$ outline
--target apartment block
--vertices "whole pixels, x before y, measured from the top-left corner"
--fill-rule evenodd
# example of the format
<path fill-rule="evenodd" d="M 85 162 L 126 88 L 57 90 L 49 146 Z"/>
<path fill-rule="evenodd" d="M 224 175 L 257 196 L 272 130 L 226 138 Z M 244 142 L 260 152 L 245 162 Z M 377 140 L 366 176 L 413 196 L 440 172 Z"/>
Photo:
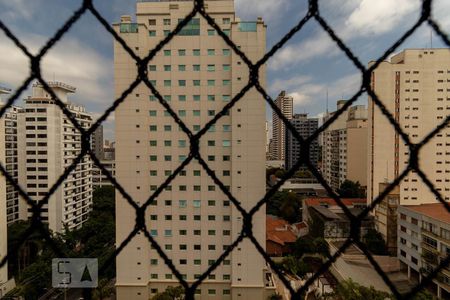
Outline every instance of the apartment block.
<path fill-rule="evenodd" d="M 367 108 L 362 105 L 355 105 L 344 112 L 322 133 L 322 174 L 332 188 L 336 191 L 345 180 L 349 180 L 360 183 L 364 188 L 367 183 L 367 171 L 366 167 L 367 163 L 366 159 L 367 155 Z M 337 110 L 341 109 L 347 101 L 340 99 L 337 103 Z M 336 112 L 327 113 L 324 117 L 324 123 L 336 113 Z"/>
<path fill-rule="evenodd" d="M 377 95 L 413 143 L 418 143 L 450 114 L 450 49 L 407 49 L 395 55 L 388 61 L 382 62 L 373 73 L 371 86 Z M 401 174 L 408 164 L 410 154 L 401 137 L 395 130 L 373 101 L 369 98 L 368 127 L 369 131 L 368 138 L 368 202 L 373 201 L 384 189 L 380 189 L 380 183 L 390 183 Z M 420 152 L 420 167 L 441 194 L 446 201 L 450 200 L 450 131 L 447 127 L 434 137 Z M 391 205 L 417 205 L 437 202 L 436 198 L 415 172 L 410 172 L 399 185 L 398 194 L 398 203 L 383 203 L 377 206 L 374 213 L 377 221 L 377 228 L 384 236 L 386 240 L 393 240 L 388 235 L 388 229 L 385 225 L 385 208 Z"/>
<path fill-rule="evenodd" d="M 272 138 L 270 148 L 271 146 L 271 160 L 285 160 L 286 146 L 286 128 L 285 124 L 275 111 L 272 114 Z M 287 120 L 291 120 L 293 115 L 293 97 L 286 95 L 286 91 L 282 91 L 275 100 L 275 105 L 279 108 L 283 115 Z"/>
<path fill-rule="evenodd" d="M 318 118 L 308 118 L 307 114 L 295 114 L 290 121 L 294 128 L 298 131 L 302 138 L 306 139 L 310 136 L 317 130 L 319 126 L 319 122 Z M 286 130 L 286 142 L 285 165 L 287 170 L 291 169 L 300 158 L 301 156 L 301 145 L 290 132 L 289 130 Z M 310 145 L 309 149 L 310 159 L 311 163 L 315 166 L 319 165 L 318 164 L 319 158 L 319 146 L 318 139 L 315 139 Z"/>
<path fill-rule="evenodd" d="M 241 215 L 195 159 L 162 191 L 146 211 L 145 220 L 148 231 L 166 253 L 186 281 L 191 284 L 227 249 L 240 234 L 243 223 Z M 210 120 L 247 84 L 249 73 L 245 64 L 201 16 L 196 15 L 168 45 L 164 46 L 150 62 L 148 68 L 148 78 L 194 135 Z M 189 155 L 191 141 L 147 87 L 141 83 L 116 111 L 116 178 L 138 204 L 142 205 Z M 252 88 L 228 113 L 209 129 L 199 142 L 201 155 L 245 209 L 249 210 L 265 194 L 265 100 Z M 267 265 L 250 241 L 245 239 L 196 290 L 198 299 L 265 299 Z M 148 299 L 169 286 L 178 286 L 179 282 L 142 233 L 134 237 L 117 257 L 117 299 Z M 120 23 L 114 25 L 115 30 L 139 56 L 146 56 L 192 9 L 193 1 L 138 1 L 135 23 L 130 16 L 123 16 Z M 256 61 L 265 54 L 266 27 L 261 19 L 245 23 L 235 15 L 234 0 L 205 1 L 206 11 L 252 61 Z M 117 97 L 133 82 L 137 74 L 136 64 L 119 44 L 114 44 L 115 92 Z M 116 243 L 118 247 L 135 227 L 135 210 L 117 193 L 116 204 Z M 263 209 L 254 216 L 253 229 L 255 237 L 261 245 L 265 245 L 265 215 Z M 265 85 L 265 67 L 260 70 L 260 82 Z"/>
<path fill-rule="evenodd" d="M 35 82 L 32 86 L 32 95 L 25 99 L 25 106 L 18 115 L 18 129 L 19 183 L 33 200 L 38 201 L 42 200 L 50 189 L 81 152 L 81 134 L 62 111 L 41 84 Z M 89 157 L 85 156 L 77 166 L 49 199 L 48 203 L 43 206 L 42 220 L 48 224 L 50 229 L 55 232 L 62 232 L 66 226 L 70 229 L 79 228 L 87 219 L 92 207 L 92 163 Z M 75 92 L 75 87 L 59 82 L 48 82 L 49 86 L 64 104 L 83 128 L 90 128 L 92 121 L 92 117 L 83 107 L 69 102 L 68 95 Z M 22 199 L 20 207 L 20 216 L 31 217 L 32 211 Z"/>
<path fill-rule="evenodd" d="M 5 113 L 0 120 L 0 161 L 2 165 L 14 179 L 17 179 L 17 107 L 11 106 Z M 0 175 L 0 256 L 0 260 L 4 258 L 7 254 L 7 225 L 18 219 L 18 192 L 4 176 Z M 8 266 L 6 263 L 0 270 L 0 298 L 8 292 L 13 286 L 12 282 L 8 280 Z M 0 108 L 5 104 L 2 101 L 2 95 L 6 100 L 6 96 L 10 93 L 9 89 L 0 86 Z"/>
<path fill-rule="evenodd" d="M 92 173 L 93 189 L 106 186 L 112 186 L 112 185 L 111 181 L 107 178 L 107 176 L 103 174 L 102 170 L 95 165 L 93 165 Z M 101 163 L 105 168 L 112 176 L 114 179 L 115 177 L 115 169 L 116 169 L 114 160 L 102 160 Z"/>
<path fill-rule="evenodd" d="M 103 125 L 100 125 L 93 133 L 91 136 L 91 148 L 93 151 L 95 155 L 99 160 L 103 160 L 104 158 L 104 150 L 103 131 Z"/>
<path fill-rule="evenodd" d="M 450 255 L 450 215 L 442 203 L 430 203 L 426 204 L 398 206 L 398 257 L 404 270 L 406 270 L 409 278 L 418 282 L 422 281 L 422 278 L 435 270 L 440 263 Z M 450 299 L 450 268 L 445 266 L 432 282 L 432 287 L 439 299 Z"/>

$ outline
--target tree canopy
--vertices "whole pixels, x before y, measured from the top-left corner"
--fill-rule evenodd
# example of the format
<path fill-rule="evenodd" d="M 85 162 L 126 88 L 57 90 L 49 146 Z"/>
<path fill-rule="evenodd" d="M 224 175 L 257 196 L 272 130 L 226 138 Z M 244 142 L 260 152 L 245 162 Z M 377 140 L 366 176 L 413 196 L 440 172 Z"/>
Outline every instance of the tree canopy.
<path fill-rule="evenodd" d="M 354 182 L 349 180 L 345 180 L 341 185 L 338 190 L 338 194 L 343 198 L 362 198 L 366 197 L 364 189 L 361 186 L 359 182 Z"/>

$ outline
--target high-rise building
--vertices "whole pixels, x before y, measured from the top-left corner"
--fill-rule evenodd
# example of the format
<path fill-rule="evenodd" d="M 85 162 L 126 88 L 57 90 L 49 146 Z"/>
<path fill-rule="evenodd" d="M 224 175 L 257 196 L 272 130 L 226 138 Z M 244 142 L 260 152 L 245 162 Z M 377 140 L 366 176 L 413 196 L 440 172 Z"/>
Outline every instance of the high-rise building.
<path fill-rule="evenodd" d="M 10 106 L 0 121 L 0 139 L 2 146 L 0 157 L 1 162 L 12 177 L 17 181 L 18 179 L 18 166 L 17 133 L 17 115 L 20 108 L 16 106 Z M 10 182 L 6 178 L 2 177 L 2 188 L 0 188 L 0 199 L 5 200 L 5 206 L 0 206 L 6 208 L 6 218 L 8 225 L 16 221 L 20 218 L 19 213 L 19 197 L 18 192 Z M 0 96 L 8 94 L 10 90 L 0 87 Z M 0 108 L 4 105 L 0 100 Z"/>
<path fill-rule="evenodd" d="M 271 160 L 285 160 L 286 144 L 286 128 L 285 124 L 275 111 L 272 114 L 272 131 Z M 275 103 L 287 120 L 292 119 L 293 113 L 293 97 L 287 96 L 285 91 L 282 91 L 276 99 Z"/>
<path fill-rule="evenodd" d="M 0 162 L 13 178 L 17 179 L 17 107 L 11 106 L 5 113 L 0 120 Z M 18 219 L 18 192 L 4 176 L 0 175 L 0 260 L 7 255 L 7 225 Z M 0 270 L 0 298 L 6 294 L 12 288 L 8 276 L 8 266 L 6 263 Z M 11 90 L 0 87 L 0 109 L 4 104 L 2 101 L 1 96 L 9 94 Z"/>
<path fill-rule="evenodd" d="M 295 114 L 290 121 L 293 126 L 299 133 L 305 139 L 312 135 L 318 128 L 318 118 L 308 118 L 307 114 Z M 291 169 L 300 158 L 301 154 L 301 148 L 300 144 L 290 132 L 289 130 L 286 130 L 286 143 L 285 166 L 287 170 Z M 310 153 L 310 160 L 313 165 L 317 166 L 319 158 L 319 146 L 318 141 L 316 138 L 310 145 L 309 151 Z"/>
<path fill-rule="evenodd" d="M 58 106 L 41 84 L 35 83 L 32 87 L 32 95 L 25 99 L 25 107 L 18 116 L 19 183 L 26 191 L 30 197 L 36 201 L 40 201 L 46 195 L 48 191 L 81 152 L 81 134 Z M 77 166 L 49 199 L 48 203 L 43 206 L 42 220 L 48 223 L 51 230 L 55 232 L 62 232 L 66 226 L 70 229 L 79 228 L 87 219 L 92 207 L 92 163 L 89 157 L 85 156 Z M 68 102 L 68 93 L 75 93 L 75 88 L 60 82 L 48 82 L 49 86 L 70 111 L 81 126 L 86 129 L 90 128 L 92 121 L 92 116 L 86 112 L 84 107 Z M 21 204 L 21 215 L 31 217 L 31 210 L 22 199 Z"/>
<path fill-rule="evenodd" d="M 241 233 L 243 222 L 241 215 L 195 159 L 161 192 L 146 212 L 145 219 L 148 230 L 166 253 L 188 283 L 194 282 Z M 240 58 L 208 24 L 201 16 L 197 15 L 182 29 L 180 33 L 151 60 L 148 67 L 148 78 L 192 132 L 196 133 L 236 95 L 248 82 L 248 68 Z M 116 111 L 116 178 L 138 204 L 142 205 L 189 155 L 190 140 L 146 86 L 141 83 Z M 260 96 L 253 88 L 201 138 L 199 146 L 202 156 L 244 208 L 249 210 L 265 194 L 265 107 Z M 197 291 L 198 299 L 265 299 L 266 263 L 252 243 L 246 238 L 202 284 Z M 179 285 L 178 281 L 143 234 L 134 237 L 117 257 L 117 299 L 148 299 L 169 286 Z M 141 56 L 147 55 L 193 8 L 193 1 L 138 1 L 137 6 L 136 23 L 132 23 L 130 15 L 122 17 L 120 24 L 114 24 L 115 29 L 131 48 Z M 265 54 L 266 27 L 261 18 L 253 22 L 242 22 L 235 16 L 234 1 L 230 0 L 205 1 L 206 11 L 252 61 L 256 61 Z M 120 95 L 136 78 L 136 64 L 119 43 L 115 43 L 115 95 Z M 135 227 L 135 211 L 118 192 L 116 200 L 116 245 L 119 246 Z M 265 215 L 263 209 L 254 215 L 253 230 L 255 237 L 261 245 L 265 245 Z M 259 71 L 261 83 L 265 85 L 265 67 Z"/>
<path fill-rule="evenodd" d="M 418 143 L 450 114 L 450 83 L 448 79 L 450 72 L 450 49 L 407 49 L 395 55 L 388 61 L 382 62 L 373 73 L 372 80 L 372 88 L 400 126 L 409 137 L 412 143 Z M 399 176 L 408 164 L 410 154 L 400 135 L 395 130 L 375 103 L 369 98 L 369 117 L 368 126 L 369 130 L 368 175 L 368 200 L 373 201 L 383 190 L 379 189 L 379 183 L 389 183 Z M 448 127 L 437 134 L 420 152 L 420 167 L 441 194 L 446 201 L 450 200 L 450 145 L 449 141 L 450 131 Z M 415 172 L 410 172 L 399 185 L 399 205 L 417 205 L 437 202 L 436 198 Z M 387 240 L 391 239 L 388 235 L 389 229 L 385 226 L 386 213 L 383 208 L 387 206 L 383 203 L 375 208 L 375 216 L 378 221 L 377 227 Z"/>
<path fill-rule="evenodd" d="M 356 105 L 343 112 L 322 134 L 322 173 L 324 177 L 333 190 L 337 191 L 342 183 L 346 180 L 349 180 L 360 183 L 362 187 L 366 187 L 367 177 L 366 161 L 367 153 L 367 108 L 362 105 Z M 337 103 L 337 110 L 341 109 L 345 104 L 347 100 L 339 100 Z M 325 113 L 324 123 L 337 112 Z"/>
<path fill-rule="evenodd" d="M 104 150 L 103 131 L 103 125 L 100 125 L 93 133 L 91 136 L 91 148 L 93 151 L 95 155 L 99 160 L 103 160 L 104 158 Z"/>

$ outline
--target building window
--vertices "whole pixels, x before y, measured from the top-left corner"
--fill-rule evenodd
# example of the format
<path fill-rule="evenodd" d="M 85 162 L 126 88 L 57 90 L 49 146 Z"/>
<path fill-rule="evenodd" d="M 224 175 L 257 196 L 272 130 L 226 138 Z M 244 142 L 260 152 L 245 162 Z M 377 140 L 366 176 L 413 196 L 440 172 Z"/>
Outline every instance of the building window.
<path fill-rule="evenodd" d="M 156 36 L 156 31 L 154 30 L 149 30 L 148 33 L 149 31 L 149 36 L 154 37 Z"/>
<path fill-rule="evenodd" d="M 223 18 L 223 24 L 230 24 L 231 23 L 231 19 L 229 18 Z"/>
<path fill-rule="evenodd" d="M 208 95 L 208 97 L 207 95 L 208 101 L 215 101 L 215 95 Z"/>
<path fill-rule="evenodd" d="M 170 87 L 171 85 L 171 80 L 164 80 L 164 86 L 166 87 Z"/>
<path fill-rule="evenodd" d="M 208 56 L 214 56 L 215 54 L 215 49 L 208 49 L 207 52 Z"/>
<path fill-rule="evenodd" d="M 171 50 L 164 50 L 164 56 L 171 56 Z"/>
<path fill-rule="evenodd" d="M 215 30 L 213 29 L 209 29 L 207 30 L 208 36 L 214 36 L 215 34 Z"/>
<path fill-rule="evenodd" d="M 200 101 L 200 95 L 193 95 L 193 101 L 197 101 L 195 102 Z"/>
<path fill-rule="evenodd" d="M 200 71 L 200 65 L 196 64 L 194 65 L 193 66 L 193 71 Z"/>
<path fill-rule="evenodd" d="M 224 49 L 222 50 L 223 52 L 224 57 L 225 56 L 229 56 L 231 52 L 230 53 L 230 49 Z"/>
<path fill-rule="evenodd" d="M 193 86 L 200 86 L 200 80 L 193 80 Z"/>
<path fill-rule="evenodd" d="M 208 86 L 215 86 L 215 80 L 208 80 L 208 82 L 207 80 Z"/>
<path fill-rule="evenodd" d="M 157 70 L 156 65 L 149 65 L 149 71 L 156 71 Z"/>
<path fill-rule="evenodd" d="M 209 64 L 207 67 L 207 71 L 210 72 L 214 72 L 215 70 L 215 65 L 213 64 Z"/>
<path fill-rule="evenodd" d="M 163 19 L 163 25 L 167 25 L 165 26 L 171 25 L 171 20 L 169 19 Z"/>
<path fill-rule="evenodd" d="M 229 86 L 231 82 L 230 80 L 223 80 L 223 86 Z"/>
<path fill-rule="evenodd" d="M 193 49 L 193 56 L 200 56 L 200 50 L 198 49 Z"/>

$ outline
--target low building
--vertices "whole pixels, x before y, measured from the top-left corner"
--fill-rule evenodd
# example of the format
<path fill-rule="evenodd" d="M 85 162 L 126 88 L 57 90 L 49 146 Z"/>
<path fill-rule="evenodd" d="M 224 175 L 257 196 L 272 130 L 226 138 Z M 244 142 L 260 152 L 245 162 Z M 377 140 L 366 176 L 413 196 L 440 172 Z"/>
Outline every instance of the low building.
<path fill-rule="evenodd" d="M 106 186 L 112 186 L 111 182 L 105 174 L 103 174 L 102 170 L 99 168 L 94 164 L 93 167 L 93 185 L 94 189 Z M 112 176 L 114 179 L 115 177 L 115 161 L 113 160 L 102 160 L 101 163 Z"/>
<path fill-rule="evenodd" d="M 302 197 L 314 197 L 323 196 L 327 194 L 325 190 L 322 185 L 312 178 L 294 178 L 286 181 L 279 189 L 281 191 L 286 191 L 293 192 Z"/>
<path fill-rule="evenodd" d="M 294 224 L 290 224 L 286 221 L 280 218 L 270 215 L 266 215 L 266 251 L 269 256 L 274 257 L 279 256 L 283 256 L 291 252 L 291 247 L 296 241 L 300 237 L 306 235 L 308 231 L 306 224 L 302 222 Z"/>
<path fill-rule="evenodd" d="M 314 236 L 320 236 L 326 239 L 344 239 L 350 236 L 351 228 L 351 221 L 334 199 L 330 198 L 313 198 L 303 201 L 302 220 L 308 224 L 310 228 L 310 233 Z M 366 205 L 365 199 L 358 199 L 342 199 L 343 203 L 354 216 L 360 215 Z M 368 230 L 374 228 L 374 220 L 373 216 L 369 215 L 362 220 L 361 227 L 361 236 L 364 236 Z"/>
<path fill-rule="evenodd" d="M 398 257 L 400 260 L 402 268 L 406 270 L 409 278 L 421 281 L 423 276 L 425 276 L 434 270 L 444 259 L 450 255 L 450 215 L 442 203 L 433 203 L 431 204 L 426 204 L 406 206 L 398 206 Z M 437 298 L 450 299 L 450 267 L 446 266 L 433 281 Z"/>

